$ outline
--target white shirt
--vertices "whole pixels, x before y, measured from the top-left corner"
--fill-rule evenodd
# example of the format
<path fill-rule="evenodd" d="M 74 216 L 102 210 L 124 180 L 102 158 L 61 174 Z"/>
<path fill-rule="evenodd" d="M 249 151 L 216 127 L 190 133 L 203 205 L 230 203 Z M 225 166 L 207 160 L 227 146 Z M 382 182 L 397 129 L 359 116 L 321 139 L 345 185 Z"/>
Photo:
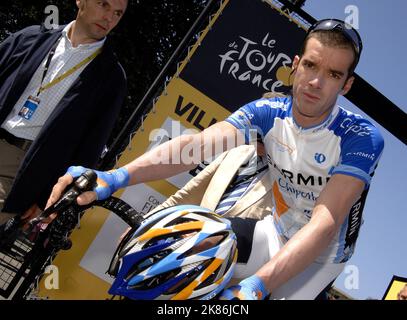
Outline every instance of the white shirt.
<path fill-rule="evenodd" d="M 17 102 L 9 115 L 3 123 L 1 127 L 17 137 L 32 140 L 36 138 L 44 124 L 55 108 L 74 82 L 89 63 L 84 64 L 73 73 L 58 83 L 39 94 L 40 103 L 30 120 L 28 120 L 18 115 L 19 112 L 29 96 L 31 95 L 35 97 L 41 85 L 41 81 L 48 56 L 48 53 L 32 77 L 29 83 Z M 99 41 L 88 44 L 81 44 L 74 48 L 68 36 L 70 28 L 74 22 L 74 20 L 63 29 L 62 34 L 45 78 L 42 84 L 45 85 L 49 83 L 54 79 L 78 64 L 92 54 L 104 44 L 105 38 Z"/>

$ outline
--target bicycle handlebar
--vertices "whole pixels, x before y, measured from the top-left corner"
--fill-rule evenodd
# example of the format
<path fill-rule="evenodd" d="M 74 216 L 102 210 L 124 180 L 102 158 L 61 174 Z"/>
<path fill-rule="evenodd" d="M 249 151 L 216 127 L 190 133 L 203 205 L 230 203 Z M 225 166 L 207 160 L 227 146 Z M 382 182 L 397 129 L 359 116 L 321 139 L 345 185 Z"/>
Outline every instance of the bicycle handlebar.
<path fill-rule="evenodd" d="M 93 190 L 96 185 L 96 181 L 97 177 L 96 173 L 92 170 L 87 170 L 72 182 L 65 190 L 67 190 L 58 201 L 43 211 L 40 216 L 32 219 L 28 222 L 29 226 L 28 232 L 31 232 L 34 227 L 45 219 L 51 214 L 55 212 L 62 212 L 69 206 L 76 202 L 76 198 L 82 193 L 88 191 Z"/>
<path fill-rule="evenodd" d="M 111 196 L 105 200 L 95 201 L 87 205 L 80 206 L 76 203 L 76 199 L 81 193 L 92 190 L 96 185 L 97 174 L 92 170 L 88 170 L 73 181 L 65 190 L 66 190 L 58 201 L 42 212 L 38 217 L 31 219 L 28 223 L 28 229 L 22 232 L 26 236 L 32 233 L 34 228 L 52 213 L 57 213 L 57 217 L 49 225 L 49 235 L 50 239 L 49 243 L 57 248 L 69 248 L 67 236 L 75 227 L 78 221 L 78 215 L 82 212 L 94 206 L 99 206 L 111 211 L 119 217 L 132 228 L 137 227 L 143 219 L 141 214 L 124 201 Z M 0 249 L 4 246 L 6 247 L 13 243 L 17 237 L 24 223 L 19 214 L 8 221 L 0 232 Z"/>

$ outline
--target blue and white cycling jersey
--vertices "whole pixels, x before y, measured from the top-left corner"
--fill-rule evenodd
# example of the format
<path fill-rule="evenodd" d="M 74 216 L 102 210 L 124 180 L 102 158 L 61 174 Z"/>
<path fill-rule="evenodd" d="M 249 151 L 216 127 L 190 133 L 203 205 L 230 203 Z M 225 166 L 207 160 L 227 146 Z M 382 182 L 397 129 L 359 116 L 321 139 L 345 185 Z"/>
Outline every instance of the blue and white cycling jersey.
<path fill-rule="evenodd" d="M 330 262 L 339 263 L 347 261 L 352 255 L 362 220 L 362 212 L 372 176 L 382 153 L 384 142 L 379 130 L 367 120 L 336 105 L 325 121 L 317 126 L 305 129 L 296 124 L 292 114 L 292 97 L 278 97 L 269 99 L 260 99 L 245 105 L 225 120 L 239 129 L 244 130 L 247 143 L 256 138 L 257 131 L 263 139 L 273 186 L 274 221 L 281 238 L 285 241 L 289 239 L 310 220 L 315 203 L 320 193 L 333 174 L 341 174 L 350 175 L 365 181 L 365 189 L 361 197 L 353 206 L 335 238 L 324 253 L 318 258 L 318 262 Z"/>

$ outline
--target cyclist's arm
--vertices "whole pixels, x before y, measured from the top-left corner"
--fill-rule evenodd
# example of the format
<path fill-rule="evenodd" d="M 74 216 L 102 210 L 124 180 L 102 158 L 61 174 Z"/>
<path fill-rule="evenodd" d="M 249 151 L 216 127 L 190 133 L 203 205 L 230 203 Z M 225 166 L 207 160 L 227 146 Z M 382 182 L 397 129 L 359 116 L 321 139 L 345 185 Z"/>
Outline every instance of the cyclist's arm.
<path fill-rule="evenodd" d="M 353 205 L 360 196 L 366 184 L 361 180 L 351 176 L 339 174 L 334 174 L 320 194 L 314 208 L 310 222 L 294 235 L 274 257 L 256 273 L 264 282 L 267 289 L 271 292 L 308 267 L 327 247 L 333 239 Z"/>
<path fill-rule="evenodd" d="M 192 135 L 182 135 L 176 138 L 166 142 L 144 154 L 125 166 L 128 170 L 130 175 L 130 184 L 140 183 L 167 178 L 185 171 L 191 170 L 204 160 L 204 156 L 219 154 L 233 147 L 235 147 L 244 143 L 244 139 L 241 133 L 231 124 L 225 121 L 223 121 L 213 125 L 199 133 Z"/>
<path fill-rule="evenodd" d="M 199 133 L 191 135 L 182 135 L 164 143 L 151 150 L 124 166 L 129 171 L 129 185 L 163 179 L 167 178 L 194 168 L 205 158 L 218 154 L 244 143 L 244 136 L 236 127 L 226 121 L 222 121 L 213 125 Z M 54 187 L 47 203 L 47 207 L 56 202 L 60 197 L 63 191 L 73 180 L 71 175 L 65 173 Z M 87 204 L 95 200 L 96 196 L 95 192 L 87 192 L 78 197 L 78 203 L 81 205 Z"/>

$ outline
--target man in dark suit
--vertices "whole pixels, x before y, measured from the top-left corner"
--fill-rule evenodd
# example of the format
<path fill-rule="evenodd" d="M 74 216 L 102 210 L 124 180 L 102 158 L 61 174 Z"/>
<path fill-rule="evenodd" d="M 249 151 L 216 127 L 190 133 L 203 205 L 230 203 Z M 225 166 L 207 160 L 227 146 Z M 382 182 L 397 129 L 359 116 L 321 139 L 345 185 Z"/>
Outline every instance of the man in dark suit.
<path fill-rule="evenodd" d="M 126 95 L 127 85 L 125 73 L 113 52 L 106 36 L 119 22 L 127 7 L 127 0 L 76 0 L 78 11 L 76 19 L 67 25 L 49 30 L 42 26 L 31 26 L 9 36 L 0 46 L 0 212 L 0 225 L 15 214 L 24 214 L 28 216 L 38 212 L 43 208 L 53 185 L 71 163 L 79 163 L 90 168 L 95 166 L 107 141 Z"/>

